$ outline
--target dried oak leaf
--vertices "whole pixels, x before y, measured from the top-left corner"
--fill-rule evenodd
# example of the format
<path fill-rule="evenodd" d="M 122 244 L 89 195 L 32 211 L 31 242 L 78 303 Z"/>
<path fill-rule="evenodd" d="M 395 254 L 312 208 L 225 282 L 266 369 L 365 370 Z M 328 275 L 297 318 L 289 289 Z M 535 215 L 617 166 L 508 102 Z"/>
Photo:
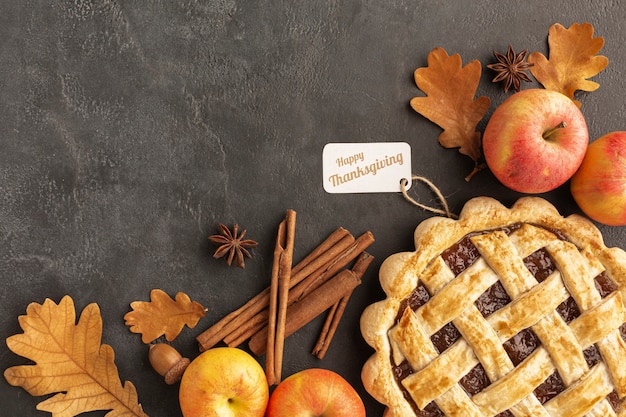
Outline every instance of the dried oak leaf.
<path fill-rule="evenodd" d="M 477 124 L 482 120 L 490 105 L 490 99 L 484 95 L 474 99 L 479 84 L 482 68 L 479 60 L 473 60 L 463 67 L 461 58 L 459 54 L 449 56 L 443 48 L 435 48 L 428 54 L 428 66 L 415 70 L 414 77 L 417 87 L 425 93 L 426 97 L 413 97 L 410 102 L 412 109 L 436 124 L 444 130 L 438 138 L 440 144 L 447 148 L 459 148 L 459 152 L 470 157 L 475 163 L 474 173 L 478 169 L 481 156 L 481 133 L 476 130 Z"/>
<path fill-rule="evenodd" d="M 546 89 L 558 91 L 570 98 L 580 107 L 581 103 L 573 98 L 575 92 L 579 90 L 591 92 L 599 88 L 599 84 L 588 79 L 602 71 L 608 64 L 608 58 L 597 54 L 603 47 L 605 40 L 601 37 L 593 37 L 594 27 L 589 23 L 573 24 L 567 29 L 559 23 L 550 26 L 548 38 L 549 50 L 549 59 L 539 52 L 534 52 L 529 55 L 528 62 L 534 64 L 530 69 L 531 73 Z"/>
<path fill-rule="evenodd" d="M 147 416 L 138 402 L 137 392 L 132 383 L 127 382 L 122 386 L 114 360 L 113 348 L 105 344 L 100 345 L 102 332 L 102 320 L 98 304 L 90 304 L 83 311 L 77 324 L 73 300 L 69 296 L 65 296 L 58 305 L 49 299 L 45 300 L 43 304 L 31 303 L 27 308 L 27 314 L 17 318 L 24 333 L 11 336 L 5 341 L 11 351 L 35 362 L 35 365 L 22 365 L 11 367 L 5 370 L 4 375 L 9 384 L 22 387 L 32 396 L 55 395 L 39 403 L 36 409 L 52 413 L 53 417 L 71 417 L 83 413 L 98 410 L 111 410 L 106 416 L 115 417 Z"/>
<path fill-rule="evenodd" d="M 174 340 L 180 333 L 185 325 L 192 329 L 206 313 L 206 309 L 199 303 L 191 300 L 187 294 L 181 292 L 177 293 L 174 300 L 166 293 L 159 289 L 153 289 L 150 294 L 151 302 L 135 301 L 130 304 L 133 311 L 126 313 L 124 318 L 132 333 L 142 333 L 142 341 L 147 344 L 164 335 L 168 341 Z"/>

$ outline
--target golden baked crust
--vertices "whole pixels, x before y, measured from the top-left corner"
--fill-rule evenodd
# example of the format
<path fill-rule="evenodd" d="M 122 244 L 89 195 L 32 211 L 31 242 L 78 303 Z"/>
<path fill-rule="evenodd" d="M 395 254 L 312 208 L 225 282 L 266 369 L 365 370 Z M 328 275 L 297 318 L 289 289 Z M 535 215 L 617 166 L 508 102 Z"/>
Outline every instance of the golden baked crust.
<path fill-rule="evenodd" d="M 376 353 L 363 366 L 362 377 L 365 388 L 376 399 L 387 406 L 385 417 L 416 416 L 415 407 L 422 409 L 433 402 L 445 416 L 495 416 L 505 412 L 515 416 L 626 416 L 620 405 L 626 390 L 626 347 L 618 329 L 626 320 L 622 299 L 626 294 L 626 252 L 616 248 L 607 248 L 598 229 L 585 218 L 575 215 L 564 217 L 546 200 L 536 197 L 523 197 L 509 209 L 493 198 L 479 197 L 467 202 L 457 220 L 440 217 L 428 218 L 416 228 L 414 236 L 416 251 L 393 254 L 381 264 L 379 276 L 386 298 L 367 307 L 361 318 L 361 334 Z M 466 236 L 481 257 L 456 276 L 443 260 L 441 254 Z M 514 365 L 502 345 L 524 329 L 530 329 L 542 343 L 522 362 Z M 475 307 L 475 300 L 496 282 L 503 286 L 511 300 L 509 304 L 486 316 Z M 541 248 L 556 265 L 556 270 L 539 283 L 522 261 Z M 460 386 L 459 380 L 478 364 L 483 368 L 491 383 L 481 391 L 470 394 Z M 548 401 L 540 402 L 534 394 L 534 389 L 553 373 L 558 373 L 566 390 Z M 460 331 L 461 337 L 439 354 L 430 337 L 450 322 Z M 428 302 L 416 308 L 400 308 L 420 283 L 431 294 Z M 556 306 L 572 298 L 580 311 L 580 317 L 567 322 L 555 310 Z M 599 274 L 607 277 L 616 290 L 601 296 L 594 281 Z M 409 363 L 412 372 L 399 383 L 391 368 L 401 363 Z M 590 364 L 585 361 L 584 350 L 593 345 L 601 353 L 602 362 Z M 604 398 L 613 395 L 613 406 Z"/>

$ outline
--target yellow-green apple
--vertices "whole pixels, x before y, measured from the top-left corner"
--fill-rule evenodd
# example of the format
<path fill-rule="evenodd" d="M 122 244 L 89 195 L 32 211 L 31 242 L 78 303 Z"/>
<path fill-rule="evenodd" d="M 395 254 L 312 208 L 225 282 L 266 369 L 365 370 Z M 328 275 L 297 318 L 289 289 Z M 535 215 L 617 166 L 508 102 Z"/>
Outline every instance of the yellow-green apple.
<path fill-rule="evenodd" d="M 269 386 L 263 369 L 256 359 L 242 349 L 231 347 L 217 347 L 203 352 L 199 355 L 189 364 L 182 377 L 179 389 L 179 400 L 182 413 L 184 417 L 263 417 L 269 400 Z"/>
<path fill-rule="evenodd" d="M 489 120 L 483 134 L 483 149 L 487 165 L 499 181 L 510 189 L 524 193 L 541 193 L 550 191 L 562 185 L 573 176 L 583 159 L 589 141 L 587 124 L 581 111 L 571 99 L 560 93 L 549 90 L 536 88 L 523 90 L 512 95 L 496 108 Z"/>
<path fill-rule="evenodd" d="M 570 187 L 572 195 L 583 212 L 591 218 L 606 225 L 619 226 L 626 225 L 626 132 L 622 131 L 608 133 L 590 144 L 580 167 L 571 180 Z"/>
<path fill-rule="evenodd" d="M 341 376 L 334 371 L 318 368 L 309 368 L 291 375 L 281 382 L 273 391 L 268 404 L 266 417 L 365 417 L 366 413 L 362 400 L 354 388 Z"/>

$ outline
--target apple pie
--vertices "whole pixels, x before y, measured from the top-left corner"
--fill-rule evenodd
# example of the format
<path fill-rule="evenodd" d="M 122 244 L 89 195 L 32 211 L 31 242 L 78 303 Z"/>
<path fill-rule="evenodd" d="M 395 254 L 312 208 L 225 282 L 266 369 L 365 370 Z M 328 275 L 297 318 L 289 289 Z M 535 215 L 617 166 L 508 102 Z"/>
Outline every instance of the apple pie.
<path fill-rule="evenodd" d="M 626 288 L 626 252 L 617 248 L 607 248 L 598 229 L 589 221 L 578 215 L 564 217 L 547 201 L 538 197 L 523 197 L 509 209 L 492 198 L 478 197 L 467 202 L 457 220 L 435 216 L 426 220 L 415 229 L 415 252 L 394 253 L 381 264 L 379 279 L 387 298 L 367 307 L 361 316 L 361 333 L 375 352 L 362 369 L 364 387 L 377 400 L 386 405 L 385 417 L 425 416 L 500 417 L 522 417 L 626 416 L 626 344 L 625 307 L 622 299 Z"/>

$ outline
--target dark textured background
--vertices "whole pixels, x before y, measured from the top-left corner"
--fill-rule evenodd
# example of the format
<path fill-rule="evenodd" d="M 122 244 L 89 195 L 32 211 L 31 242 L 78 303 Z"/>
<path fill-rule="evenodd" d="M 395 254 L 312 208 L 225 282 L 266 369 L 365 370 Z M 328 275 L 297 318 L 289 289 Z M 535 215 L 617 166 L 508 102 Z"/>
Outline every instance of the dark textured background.
<path fill-rule="evenodd" d="M 624 101 L 626 8 L 616 1 L 527 1 L 523 2 L 374 0 L 266 1 L 221 0 L 203 1 L 2 1 L 0 8 L 0 278 L 3 284 L 0 303 L 1 369 L 27 362 L 6 349 L 5 337 L 21 332 L 17 319 L 30 303 L 72 295 L 79 312 L 89 303 L 99 304 L 104 322 L 103 342 L 113 346 L 121 379 L 133 382 L 148 416 L 180 416 L 175 387 L 166 386 L 148 365 L 145 345 L 124 324 L 123 317 L 133 300 L 148 300 L 150 289 L 160 288 L 172 295 L 181 290 L 207 307 L 209 312 L 194 330 L 186 329 L 173 344 L 191 358 L 197 354 L 194 336 L 267 286 L 276 228 L 288 207 L 297 211 L 296 258 L 300 258 L 338 226 L 344 226 L 356 235 L 370 229 L 378 240 L 369 250 L 377 259 L 352 299 L 337 336 L 323 362 L 309 355 L 321 323 L 319 319 L 286 341 L 285 375 L 314 365 L 331 369 L 345 376 L 363 396 L 369 416 L 381 416 L 383 409 L 361 388 L 360 367 L 372 352 L 360 336 L 358 324 L 362 308 L 382 297 L 376 272 L 382 260 L 394 252 L 413 249 L 412 231 L 428 214 L 413 207 L 397 194 L 329 195 L 322 188 L 321 150 L 327 142 L 406 141 L 412 145 L 413 171 L 438 183 L 456 213 L 470 197 L 488 194 L 510 206 L 520 195 L 505 189 L 485 170 L 468 183 L 463 180 L 473 163 L 458 152 L 441 148 L 436 140 L 440 129 L 409 109 L 409 100 L 419 93 L 412 79 L 414 69 L 425 65 L 428 52 L 437 45 L 462 56 L 464 64 L 478 58 L 484 66 L 493 61 L 492 50 L 505 51 L 507 46 L 547 53 L 547 29 L 554 23 L 590 22 L 606 43 L 601 53 L 610 59 L 609 67 L 592 79 L 602 85 L 596 92 L 579 94 L 592 138 L 626 128 Z M 207 240 L 220 222 L 241 225 L 260 245 L 243 271 L 210 258 L 214 248 Z M 34 408 L 40 400 L 0 378 L 0 416 L 45 416 Z M 491 112 L 506 96 L 485 69 L 478 93 L 492 98 Z M 566 186 L 545 195 L 564 214 L 578 212 Z M 608 245 L 626 247 L 624 228 L 601 227 Z M 429 204 L 437 204 L 430 192 L 414 185 L 412 195 Z"/>

